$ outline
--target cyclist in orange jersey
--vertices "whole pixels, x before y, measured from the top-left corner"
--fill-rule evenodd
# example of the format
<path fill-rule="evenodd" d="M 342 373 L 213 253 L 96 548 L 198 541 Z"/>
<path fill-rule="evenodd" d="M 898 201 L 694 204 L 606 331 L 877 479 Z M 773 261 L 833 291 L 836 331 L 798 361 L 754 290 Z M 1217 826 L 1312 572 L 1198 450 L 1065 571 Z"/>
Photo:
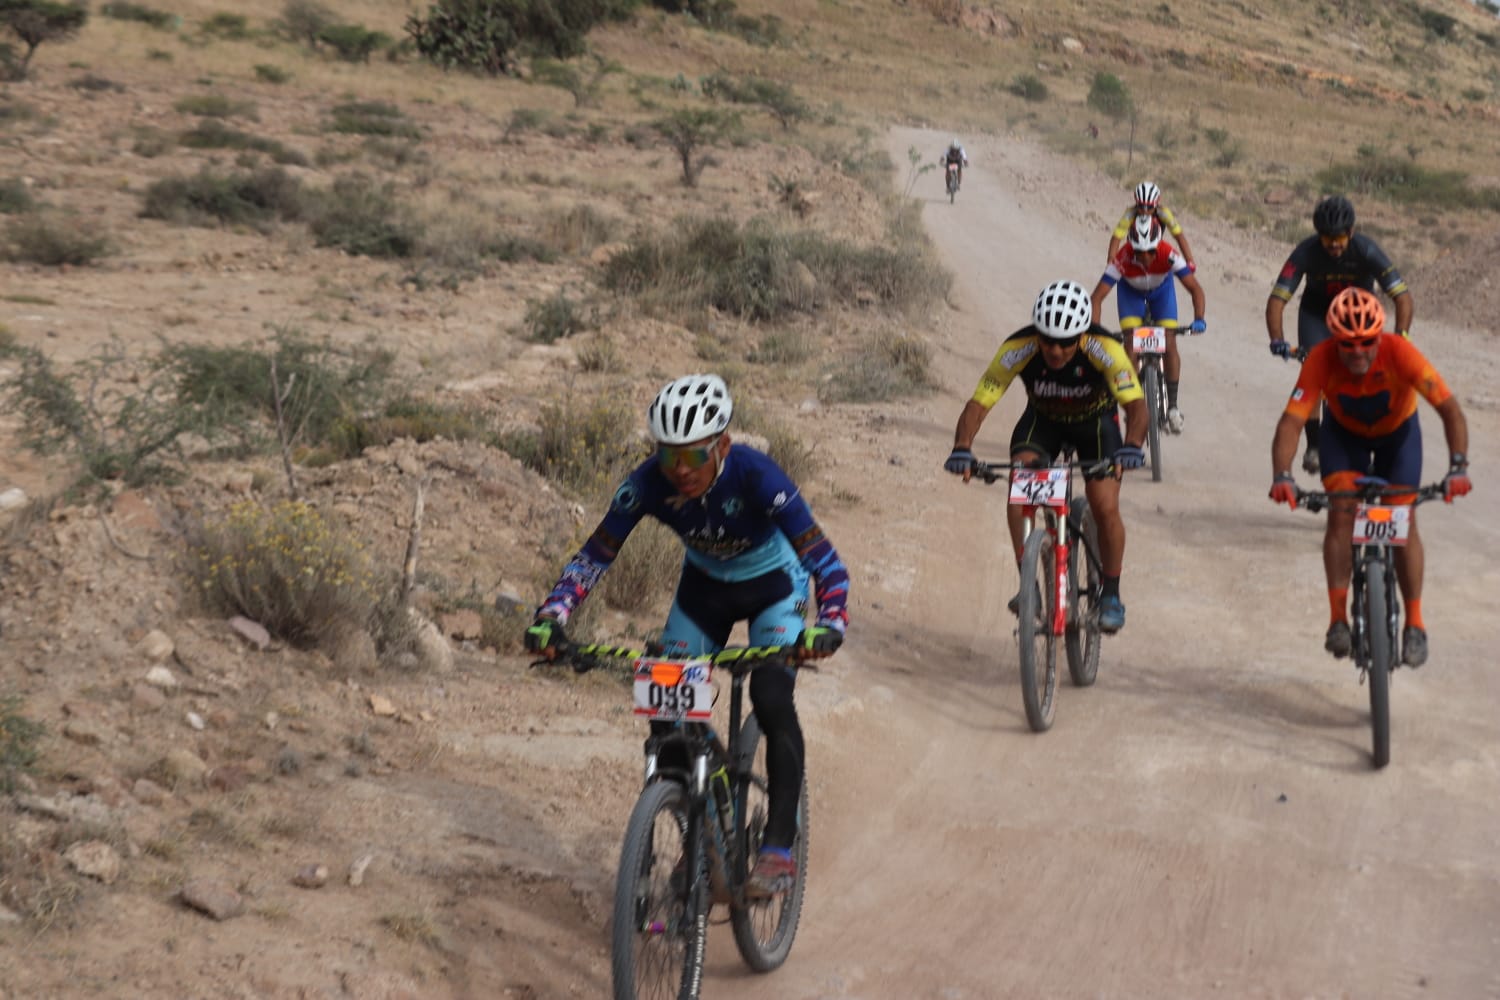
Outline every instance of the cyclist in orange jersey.
<path fill-rule="evenodd" d="M 1422 472 L 1422 442 L 1417 413 L 1417 396 L 1427 399 L 1441 417 L 1450 458 L 1444 493 L 1445 501 L 1469 493 L 1466 420 L 1456 397 L 1421 351 L 1400 335 L 1384 332 L 1385 309 L 1371 291 L 1351 286 L 1334 297 L 1325 317 L 1332 337 L 1312 348 L 1276 430 L 1272 445 L 1273 479 L 1270 498 L 1296 507 L 1296 488 L 1291 469 L 1301 430 L 1324 399 L 1320 439 L 1323 483 L 1326 491 L 1351 491 L 1360 476 L 1376 476 L 1395 486 L 1416 488 Z M 1355 502 L 1345 497 L 1330 505 L 1324 539 L 1324 559 L 1331 614 L 1324 648 L 1337 658 L 1348 657 L 1353 645 L 1347 610 L 1353 566 L 1351 547 Z M 1402 661 L 1415 668 L 1427 660 L 1427 636 L 1421 613 L 1424 553 L 1413 509 L 1408 543 L 1397 551 L 1396 568 L 1405 610 Z M 1406 503 L 1411 498 L 1393 495 L 1387 502 Z"/>

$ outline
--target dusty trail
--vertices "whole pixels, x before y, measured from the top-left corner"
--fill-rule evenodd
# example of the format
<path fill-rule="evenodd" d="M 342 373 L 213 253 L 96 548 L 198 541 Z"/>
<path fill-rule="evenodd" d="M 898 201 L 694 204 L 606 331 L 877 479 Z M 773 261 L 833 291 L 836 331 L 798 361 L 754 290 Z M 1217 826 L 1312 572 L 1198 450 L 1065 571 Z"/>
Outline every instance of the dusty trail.
<path fill-rule="evenodd" d="M 1370 770 L 1366 693 L 1352 669 L 1320 651 L 1326 616 L 1319 552 L 1321 521 L 1267 501 L 1269 436 L 1295 372 L 1266 355 L 1261 317 L 1266 291 L 1286 248 L 1188 220 L 1208 297 L 1209 334 L 1186 345 L 1182 396 L 1187 433 L 1166 443 L 1166 481 L 1133 475 L 1122 494 L 1129 535 L 1124 591 L 1130 624 L 1106 645 L 1095 688 L 1061 687 L 1055 729 L 1031 735 L 1021 710 L 1011 621 L 1002 606 L 1015 587 L 999 489 L 955 482 L 940 471 L 958 410 L 1001 337 L 1026 322 L 1036 289 L 1061 276 L 1092 285 L 1102 267 L 1108 231 L 1127 197 L 1099 177 L 1024 144 L 978 140 L 957 205 L 948 206 L 935 171 L 917 182 L 931 233 L 957 277 L 958 334 L 939 351 L 944 390 L 895 418 L 853 417 L 832 475 L 858 482 L 864 505 L 829 522 L 856 575 L 855 632 L 842 664 L 801 686 L 814 786 L 813 879 L 803 928 L 788 967 L 768 978 L 742 975 L 727 933 L 711 943 L 711 994 L 747 997 L 972 998 L 1002 996 L 1500 996 L 1500 861 L 1491 844 L 1500 785 L 1500 683 L 1494 678 L 1497 506 L 1488 470 L 1496 467 L 1500 372 L 1479 335 L 1421 324 L 1421 281 L 1416 279 L 1419 339 L 1467 403 L 1478 492 L 1459 504 L 1422 509 L 1429 568 L 1425 603 L 1434 657 L 1420 673 L 1400 671 L 1393 686 L 1393 763 L 1381 773 Z M 1007 398 L 988 421 L 975 450 L 999 458 L 1021 400 Z M 940 134 L 896 129 L 888 145 L 898 164 L 912 145 L 936 158 Z M 1429 478 L 1447 464 L 1439 421 L 1424 411 Z"/>

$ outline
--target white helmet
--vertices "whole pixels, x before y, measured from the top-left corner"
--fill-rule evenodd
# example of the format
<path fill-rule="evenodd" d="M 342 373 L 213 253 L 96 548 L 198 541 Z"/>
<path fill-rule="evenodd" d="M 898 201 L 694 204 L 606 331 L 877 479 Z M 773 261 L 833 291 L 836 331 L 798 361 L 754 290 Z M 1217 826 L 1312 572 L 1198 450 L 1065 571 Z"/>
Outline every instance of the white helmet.
<path fill-rule="evenodd" d="M 1129 234 L 1129 241 L 1132 249 L 1138 252 L 1148 252 L 1156 250 L 1163 238 L 1163 229 L 1154 215 L 1142 215 L 1135 218 Z"/>
<path fill-rule="evenodd" d="M 724 379 L 712 374 L 695 374 L 678 378 L 663 388 L 649 407 L 648 419 L 652 435 L 659 444 L 683 445 L 714 436 L 728 427 L 732 413 L 732 402 Z"/>
<path fill-rule="evenodd" d="M 961 148 L 959 140 L 956 137 L 951 140 L 950 144 L 950 148 L 955 148 L 953 149 Z"/>
<path fill-rule="evenodd" d="M 1064 340 L 1079 336 L 1091 327 L 1092 305 L 1090 296 L 1080 284 L 1065 280 L 1052 283 L 1042 290 L 1035 302 L 1033 312 L 1033 323 L 1044 336 L 1054 339 Z"/>
<path fill-rule="evenodd" d="M 1149 181 L 1143 181 L 1135 187 L 1134 197 L 1138 206 L 1142 208 L 1155 209 L 1160 201 L 1161 193 L 1157 185 Z"/>

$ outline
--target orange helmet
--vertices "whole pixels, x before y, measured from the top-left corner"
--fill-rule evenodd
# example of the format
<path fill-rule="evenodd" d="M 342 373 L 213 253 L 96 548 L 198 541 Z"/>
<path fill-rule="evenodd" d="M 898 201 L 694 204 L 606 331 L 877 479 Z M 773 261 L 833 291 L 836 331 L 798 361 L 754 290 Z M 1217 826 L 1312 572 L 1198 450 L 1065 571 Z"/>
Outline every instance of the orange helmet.
<path fill-rule="evenodd" d="M 1378 297 L 1371 292 L 1357 287 L 1348 287 L 1338 293 L 1331 302 L 1326 317 L 1328 329 L 1334 338 L 1341 340 L 1359 340 L 1382 332 L 1385 319 L 1385 310 Z"/>

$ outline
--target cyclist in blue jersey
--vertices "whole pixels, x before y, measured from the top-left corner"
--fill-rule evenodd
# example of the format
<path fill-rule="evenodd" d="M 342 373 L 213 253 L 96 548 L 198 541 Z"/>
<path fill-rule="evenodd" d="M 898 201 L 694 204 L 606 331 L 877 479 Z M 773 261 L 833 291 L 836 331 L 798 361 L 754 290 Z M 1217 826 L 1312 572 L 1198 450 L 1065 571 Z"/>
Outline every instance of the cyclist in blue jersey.
<path fill-rule="evenodd" d="M 683 376 L 664 387 L 648 409 L 649 426 L 659 448 L 620 484 L 601 523 L 567 565 L 525 634 L 526 649 L 546 655 L 564 636 L 564 625 L 611 565 L 632 529 L 648 514 L 673 530 L 685 544 L 685 558 L 675 599 L 662 634 L 665 656 L 700 656 L 723 648 L 736 622 L 747 621 L 752 645 L 797 645 L 808 657 L 830 656 L 840 647 L 847 624 L 848 573 L 831 543 L 818 526 L 797 487 L 768 455 L 730 440 L 731 398 L 722 378 L 709 374 Z M 790 888 L 797 872 L 790 849 L 795 837 L 804 758 L 803 736 L 793 700 L 795 673 L 790 667 L 756 670 L 750 679 L 750 699 L 767 741 L 768 818 L 764 844 L 746 889 L 752 897 L 765 898 Z M 816 624 L 806 628 L 804 616 L 811 579 L 817 604 Z"/>

